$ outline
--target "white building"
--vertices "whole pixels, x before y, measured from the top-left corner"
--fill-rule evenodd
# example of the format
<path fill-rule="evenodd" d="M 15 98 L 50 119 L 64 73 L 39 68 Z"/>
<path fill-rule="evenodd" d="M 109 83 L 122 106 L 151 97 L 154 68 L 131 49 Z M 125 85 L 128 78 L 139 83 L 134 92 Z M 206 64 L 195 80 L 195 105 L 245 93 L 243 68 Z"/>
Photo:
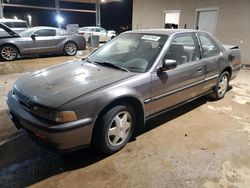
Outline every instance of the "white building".
<path fill-rule="evenodd" d="M 250 0 L 134 0 L 133 5 L 133 29 L 154 28 L 166 28 L 175 27 L 193 29 L 200 29 L 209 31 L 224 44 L 232 44 L 237 45 L 240 47 L 242 54 L 242 64 L 250 64 Z"/>

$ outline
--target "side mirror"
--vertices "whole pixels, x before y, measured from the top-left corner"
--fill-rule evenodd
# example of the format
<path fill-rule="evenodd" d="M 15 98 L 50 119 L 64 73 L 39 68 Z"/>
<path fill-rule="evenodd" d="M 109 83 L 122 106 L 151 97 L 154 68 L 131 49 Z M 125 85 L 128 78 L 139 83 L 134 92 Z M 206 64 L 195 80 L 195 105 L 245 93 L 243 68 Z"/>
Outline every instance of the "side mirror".
<path fill-rule="evenodd" d="M 165 59 L 163 62 L 162 67 L 160 67 L 158 68 L 158 72 L 164 72 L 168 70 L 175 69 L 177 66 L 177 62 L 175 60 L 169 59 Z"/>
<path fill-rule="evenodd" d="M 32 34 L 31 37 L 34 41 L 37 36 L 37 34 Z"/>

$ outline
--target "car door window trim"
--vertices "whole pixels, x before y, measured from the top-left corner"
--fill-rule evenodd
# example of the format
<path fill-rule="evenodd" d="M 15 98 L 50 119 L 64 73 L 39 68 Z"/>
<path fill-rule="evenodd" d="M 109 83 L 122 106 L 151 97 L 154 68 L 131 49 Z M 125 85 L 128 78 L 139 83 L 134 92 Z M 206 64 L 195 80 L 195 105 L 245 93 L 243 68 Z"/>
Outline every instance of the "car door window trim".
<path fill-rule="evenodd" d="M 201 53 L 198 40 L 197 39 L 195 33 L 191 32 L 190 33 L 178 34 L 174 35 L 171 39 L 169 43 L 169 45 L 167 49 L 164 53 L 163 59 L 164 58 L 165 58 L 166 55 L 169 50 L 170 46 L 173 44 L 174 40 L 180 37 L 191 37 L 191 40 L 192 38 L 194 45 L 193 43 L 195 50 L 194 48 L 194 53 L 197 53 L 198 52 L 199 59 L 187 61 L 187 62 L 182 64 L 178 64 L 177 68 L 179 66 L 181 66 L 185 64 L 190 64 L 194 62 L 196 62 L 202 59 Z"/>

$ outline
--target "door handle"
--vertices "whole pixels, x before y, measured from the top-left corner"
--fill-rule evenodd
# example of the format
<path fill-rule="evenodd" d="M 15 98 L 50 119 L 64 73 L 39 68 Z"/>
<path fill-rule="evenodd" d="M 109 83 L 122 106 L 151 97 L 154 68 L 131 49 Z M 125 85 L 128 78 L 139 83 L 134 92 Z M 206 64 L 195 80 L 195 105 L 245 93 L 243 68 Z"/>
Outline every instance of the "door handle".
<path fill-rule="evenodd" d="M 203 68 L 201 67 L 197 69 L 197 73 L 200 75 L 201 74 L 203 74 Z"/>

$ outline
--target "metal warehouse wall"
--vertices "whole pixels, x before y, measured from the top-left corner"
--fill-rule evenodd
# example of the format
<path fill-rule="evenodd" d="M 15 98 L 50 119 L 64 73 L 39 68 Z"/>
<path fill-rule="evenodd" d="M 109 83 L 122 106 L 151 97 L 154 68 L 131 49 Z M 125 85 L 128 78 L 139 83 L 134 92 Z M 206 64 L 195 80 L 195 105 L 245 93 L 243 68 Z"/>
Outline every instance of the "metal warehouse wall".
<path fill-rule="evenodd" d="M 133 29 L 154 28 L 164 28 L 164 11 L 171 10 L 180 10 L 180 28 L 184 28 L 185 23 L 189 29 L 193 29 L 195 25 L 195 21 L 196 9 L 207 8 L 218 8 L 218 16 L 215 35 L 222 43 L 227 44 L 234 44 L 240 46 L 242 54 L 242 64 L 250 64 L 250 0 L 133 0 Z M 242 40 L 245 43 L 241 43 Z"/>

